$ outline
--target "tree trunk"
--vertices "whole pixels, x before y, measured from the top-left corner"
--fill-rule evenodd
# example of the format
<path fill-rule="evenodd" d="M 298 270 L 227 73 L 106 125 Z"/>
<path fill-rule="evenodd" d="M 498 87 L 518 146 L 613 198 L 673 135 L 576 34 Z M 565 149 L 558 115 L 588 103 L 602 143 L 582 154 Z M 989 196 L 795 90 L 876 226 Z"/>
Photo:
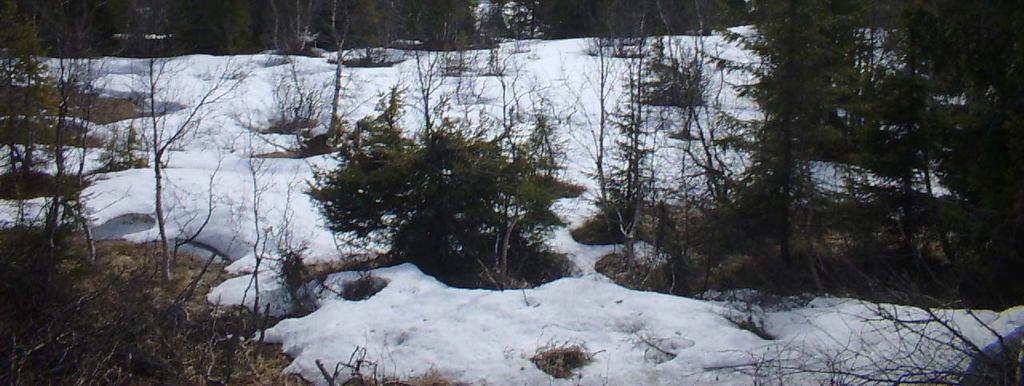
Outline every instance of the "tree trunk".
<path fill-rule="evenodd" d="M 161 263 L 163 276 L 168 281 L 172 279 L 171 264 L 171 255 L 170 244 L 166 230 L 166 222 L 162 196 L 163 188 L 162 177 L 163 169 L 160 163 L 161 157 L 159 154 L 153 162 L 155 185 L 155 212 L 160 240 L 161 246 L 162 261 Z"/>
<path fill-rule="evenodd" d="M 341 119 L 340 106 L 342 95 L 342 77 L 344 68 L 343 57 L 343 52 L 346 38 L 342 35 L 347 35 L 347 32 L 340 36 L 337 31 L 337 0 L 332 0 L 332 6 L 331 27 L 334 34 L 337 52 L 337 54 L 334 77 L 332 106 L 329 136 L 336 138 L 341 135 Z M 346 17 L 346 25 L 347 23 L 347 15 Z"/>
<path fill-rule="evenodd" d="M 784 88 L 782 97 L 784 109 L 781 115 L 780 123 L 783 159 L 781 166 L 781 194 L 779 228 L 780 258 L 787 267 L 793 267 L 791 247 L 792 228 L 793 182 L 794 157 L 793 152 L 793 122 L 792 105 L 795 101 L 796 97 L 794 93 L 796 70 L 794 61 L 796 53 L 795 28 L 800 28 L 790 23 L 787 33 L 785 49 L 789 53 L 785 57 L 783 80 Z M 790 0 L 789 5 L 789 19 L 794 21 L 797 10 L 796 1 Z"/>
<path fill-rule="evenodd" d="M 521 216 L 516 216 L 518 217 L 513 218 L 511 222 L 507 228 L 504 237 L 500 258 L 500 266 L 499 264 L 500 273 L 504 275 L 508 275 L 508 252 L 510 248 L 510 239 L 513 235 L 515 226 L 516 226 L 521 218 Z"/>

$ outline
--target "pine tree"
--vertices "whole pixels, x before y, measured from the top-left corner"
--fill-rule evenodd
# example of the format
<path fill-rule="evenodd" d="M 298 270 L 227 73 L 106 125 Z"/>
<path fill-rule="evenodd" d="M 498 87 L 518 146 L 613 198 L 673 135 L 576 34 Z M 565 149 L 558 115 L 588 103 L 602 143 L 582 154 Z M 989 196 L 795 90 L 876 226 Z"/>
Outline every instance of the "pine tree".
<path fill-rule="evenodd" d="M 414 139 L 405 138 L 397 124 L 401 101 L 395 90 L 383 102 L 378 116 L 362 120 L 343 142 L 340 168 L 318 172 L 311 194 L 327 219 L 331 230 L 338 233 L 350 233 L 363 238 L 376 236 L 391 245 L 389 255 L 400 261 L 411 261 L 427 272 L 448 277 L 478 273 L 483 266 L 489 271 L 512 276 L 524 272 L 524 264 L 547 252 L 543 242 L 545 233 L 560 221 L 550 208 L 557 195 L 557 190 L 531 158 L 506 155 L 496 141 L 468 135 L 449 119 L 429 133 Z"/>
<path fill-rule="evenodd" d="M 142 146 L 139 135 L 133 123 L 123 135 L 119 135 L 115 132 L 114 136 L 107 144 L 103 153 L 100 154 L 99 161 L 103 166 L 102 171 L 107 172 L 113 172 L 137 168 L 148 168 L 148 160 L 144 154 L 140 154 L 140 149 Z"/>
<path fill-rule="evenodd" d="M 965 289 L 972 300 L 981 305 L 995 307 L 1011 305 L 1024 296 L 1024 288 L 1017 273 L 1024 271 L 1024 139 L 1024 78 L 1020 70 L 1024 65 L 1024 11 L 1016 1 L 1003 0 L 982 2 L 944 0 L 923 3 L 923 11 L 916 23 L 923 31 L 922 53 L 932 69 L 929 76 L 941 82 L 943 88 L 935 98 L 950 115 L 952 126 L 944 135 L 938 173 L 944 186 L 951 191 L 957 210 L 947 212 L 953 223 L 950 232 L 959 253 L 956 257 L 960 266 L 966 269 Z"/>
<path fill-rule="evenodd" d="M 871 68 L 865 68 L 866 98 L 863 111 L 851 111 L 868 121 L 859 130 L 856 147 L 851 156 L 851 162 L 869 172 L 874 177 L 862 186 L 854 186 L 854 195 L 869 198 L 864 204 L 879 206 L 886 216 L 874 220 L 884 227 L 885 233 L 895 235 L 898 257 L 914 258 L 923 265 L 924 251 L 919 247 L 927 224 L 935 224 L 938 219 L 932 209 L 935 183 L 933 165 L 940 152 L 940 136 L 945 124 L 934 98 L 938 85 L 929 77 L 929 65 L 922 49 L 922 43 L 927 37 L 921 23 L 925 11 L 918 3 L 905 9 L 898 28 L 890 29 L 883 35 L 881 51 L 888 60 L 871 62 Z M 873 237 L 868 243 L 880 244 L 885 242 Z M 946 250 L 947 243 L 939 240 Z"/>
<path fill-rule="evenodd" d="M 193 52 L 217 54 L 229 54 L 245 52 L 253 47 L 250 4 L 248 0 L 225 0 L 217 1 L 183 0 L 176 3 L 177 7 L 175 14 L 184 16 L 177 20 L 175 37 L 180 45 L 184 46 L 187 52 Z"/>
<path fill-rule="evenodd" d="M 853 13 L 851 2 L 842 0 L 789 0 L 758 3 L 751 15 L 756 21 L 756 31 L 751 35 L 731 35 L 760 58 L 760 64 L 742 67 L 753 72 L 757 79 L 755 83 L 742 89 L 742 94 L 756 100 L 764 114 L 764 119 L 753 123 L 750 146 L 752 166 L 743 175 L 745 185 L 740 192 L 740 211 L 751 219 L 748 231 L 753 237 L 773 233 L 767 238 L 777 244 L 779 258 L 788 266 L 794 266 L 794 255 L 808 252 L 795 250 L 796 235 L 815 230 L 808 222 L 815 207 L 810 203 L 818 198 L 812 174 L 814 161 L 834 161 L 843 128 L 839 118 L 848 84 L 855 69 L 853 60 L 856 38 L 856 26 L 849 19 Z"/>
<path fill-rule="evenodd" d="M 0 14 L 0 97 L 4 101 L 0 106 L 0 140 L 8 149 L 12 174 L 19 175 L 22 181 L 29 181 L 42 162 L 37 153 L 39 144 L 45 143 L 52 132 L 52 126 L 46 117 L 48 112 L 52 112 L 54 103 L 47 70 L 41 58 L 43 51 L 41 44 L 37 37 L 34 23 L 19 12 L 14 0 L 6 0 Z"/>
<path fill-rule="evenodd" d="M 475 1 L 471 0 L 404 0 L 403 5 L 405 28 L 410 38 L 422 41 L 427 49 L 448 50 L 469 46 L 475 38 L 476 26 Z"/>

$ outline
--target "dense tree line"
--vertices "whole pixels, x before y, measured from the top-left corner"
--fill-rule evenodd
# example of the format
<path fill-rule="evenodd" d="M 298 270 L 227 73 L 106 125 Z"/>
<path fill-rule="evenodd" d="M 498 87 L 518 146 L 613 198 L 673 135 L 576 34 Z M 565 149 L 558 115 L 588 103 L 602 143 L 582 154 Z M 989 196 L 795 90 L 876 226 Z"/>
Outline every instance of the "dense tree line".
<path fill-rule="evenodd" d="M 730 135 L 708 146 L 738 150 L 749 157 L 749 165 L 726 181 L 720 194 L 684 200 L 679 209 L 692 228 L 707 234 L 693 240 L 694 255 L 706 260 L 739 254 L 768 259 L 752 270 L 763 285 L 781 289 L 828 291 L 874 291 L 896 288 L 911 289 L 946 299 L 967 299 L 970 304 L 995 307 L 1017 304 L 1024 294 L 1019 275 L 1024 267 L 1023 129 L 1024 79 L 1019 70 L 1024 63 L 1020 29 L 1024 14 L 1014 2 L 909 1 L 896 3 L 837 0 L 758 1 L 745 16 L 755 27 L 751 32 L 726 33 L 760 59 L 752 63 L 723 63 L 754 75 L 754 82 L 739 87 L 741 93 L 759 104 L 761 117 L 725 119 Z M 649 199 L 645 211 L 650 223 L 658 223 L 658 202 Z M 654 240 L 652 229 L 642 238 Z"/>
<path fill-rule="evenodd" d="M 299 51 L 310 47 L 333 48 L 342 38 L 347 47 L 388 46 L 415 41 L 430 49 L 446 49 L 486 44 L 500 38 L 555 38 L 653 33 L 709 32 L 715 27 L 739 20 L 729 15 L 744 7 L 744 1 L 690 0 L 595 1 L 563 0 L 492 1 L 458 0 L 238 0 L 212 1 L 181 0 L 169 1 L 141 0 L 18 0 L 19 5 L 40 27 L 40 39 L 56 54 L 73 56 L 103 54 L 136 55 L 195 53 L 233 54 L 267 50 Z"/>

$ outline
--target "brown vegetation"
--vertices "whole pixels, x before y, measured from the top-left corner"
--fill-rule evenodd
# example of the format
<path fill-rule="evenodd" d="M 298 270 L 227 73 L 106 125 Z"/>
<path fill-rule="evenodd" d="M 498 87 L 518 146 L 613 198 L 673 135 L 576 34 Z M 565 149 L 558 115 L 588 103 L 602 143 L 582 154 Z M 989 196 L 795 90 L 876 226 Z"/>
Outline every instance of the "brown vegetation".
<path fill-rule="evenodd" d="M 602 257 L 595 265 L 595 270 L 621 286 L 633 289 L 673 294 L 689 293 L 692 289 L 683 284 L 695 282 L 694 278 L 683 276 L 681 272 L 673 272 L 673 265 L 667 262 L 652 264 L 637 263 L 629 264 L 622 254 L 613 253 Z"/>
<path fill-rule="evenodd" d="M 58 181 L 62 183 L 60 187 L 61 194 L 69 196 L 81 191 L 86 186 L 82 186 L 82 181 L 75 177 L 65 177 L 60 180 L 49 174 L 38 172 L 34 172 L 26 176 L 20 173 L 16 174 L 10 173 L 6 173 L 0 174 L 0 199 L 15 200 L 22 200 L 40 197 L 53 196 L 57 188 Z"/>
<path fill-rule="evenodd" d="M 204 295 L 211 286 L 223 280 L 222 267 L 210 261 L 181 255 L 174 264 L 175 280 L 164 281 L 155 265 L 157 249 L 149 245 L 135 245 L 117 242 L 100 244 L 97 262 L 86 262 L 77 241 L 65 246 L 60 256 L 39 257 L 47 241 L 32 229 L 6 229 L 0 236 L 3 271 L 0 293 L 0 348 L 6 355 L 0 359 L 0 383 L 11 384 L 306 384 L 298 377 L 281 374 L 289 361 L 278 349 L 251 338 L 268 322 L 244 309 L 215 307 L 207 302 Z"/>
<path fill-rule="evenodd" d="M 88 94 L 80 94 L 75 96 L 74 100 L 79 101 L 73 107 L 72 116 L 88 120 L 97 124 L 108 124 L 121 121 L 145 116 L 145 113 L 131 100 L 127 98 L 120 98 L 110 97 Z"/>
<path fill-rule="evenodd" d="M 574 371 L 591 363 L 593 359 L 593 354 L 587 351 L 585 347 L 581 344 L 568 344 L 554 345 L 542 348 L 530 359 L 539 369 L 553 377 L 563 379 L 572 377 Z"/>

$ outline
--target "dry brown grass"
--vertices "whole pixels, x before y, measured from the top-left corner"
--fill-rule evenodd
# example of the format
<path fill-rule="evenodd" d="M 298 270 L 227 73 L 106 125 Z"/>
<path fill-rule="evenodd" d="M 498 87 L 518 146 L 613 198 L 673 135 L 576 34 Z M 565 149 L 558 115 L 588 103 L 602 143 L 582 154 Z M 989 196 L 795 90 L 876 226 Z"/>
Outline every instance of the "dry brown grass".
<path fill-rule="evenodd" d="M 589 352 L 582 344 L 574 343 L 566 343 L 562 344 L 554 344 L 540 348 L 531 360 L 540 370 L 556 378 L 565 379 L 572 377 L 574 375 L 574 371 L 587 365 L 593 361 L 593 354 Z"/>
<path fill-rule="evenodd" d="M 151 285 L 157 304 L 167 304 L 188 295 L 178 316 L 182 318 L 176 331 L 169 331 L 165 342 L 154 340 L 152 344 L 176 343 L 173 365 L 180 374 L 179 378 L 193 384 L 224 382 L 228 384 L 249 385 L 304 385 L 309 384 L 298 376 L 283 374 L 283 370 L 291 361 L 277 346 L 262 343 L 254 339 L 231 339 L 237 336 L 257 336 L 259 328 L 273 325 L 275 320 L 264 320 L 239 307 L 221 307 L 210 304 L 205 296 L 211 288 L 229 278 L 221 264 L 183 253 L 173 265 L 174 278 L 170 283 L 159 279 Z M 99 254 L 109 260 L 100 262 L 116 271 L 145 270 L 160 258 L 159 248 L 152 244 L 134 244 L 123 242 L 106 242 L 99 245 Z M 193 285 L 191 294 L 183 295 Z"/>
<path fill-rule="evenodd" d="M 617 230 L 617 226 L 609 222 L 605 216 L 596 216 L 586 220 L 583 224 L 578 227 L 571 230 L 570 233 L 574 240 L 582 244 L 589 245 L 603 245 L 618 244 L 622 242 L 622 236 Z"/>
<path fill-rule="evenodd" d="M 73 109 L 72 114 L 77 117 L 85 119 L 97 124 L 108 124 L 134 118 L 142 117 L 146 115 L 138 108 L 134 102 L 126 98 L 116 98 L 93 95 L 83 95 L 77 96 L 78 105 Z"/>
<path fill-rule="evenodd" d="M 638 290 L 674 294 L 688 293 L 691 289 L 686 285 L 695 281 L 691 278 L 683 277 L 681 273 L 673 277 L 672 266 L 667 263 L 659 263 L 652 266 L 641 263 L 628 264 L 623 255 L 613 253 L 603 257 L 595 263 L 595 270 L 604 275 L 620 286 Z"/>
<path fill-rule="evenodd" d="M 404 381 L 403 384 L 411 386 L 455 386 L 459 384 L 452 381 L 439 371 L 435 370 L 431 370 L 421 375 L 415 376 Z"/>
<path fill-rule="evenodd" d="M 258 331 L 274 322 L 237 307 L 216 307 L 207 302 L 205 296 L 210 287 L 224 280 L 223 266 L 194 256 L 181 255 L 174 265 L 174 280 L 162 280 L 157 264 L 159 253 L 154 245 L 138 245 L 121 242 L 105 242 L 98 245 L 96 263 L 81 258 L 81 246 L 73 242 L 67 249 L 68 258 L 59 261 L 50 274 L 57 279 L 41 287 L 41 293 L 14 287 L 3 287 L 3 298 L 28 296 L 33 299 L 19 315 L 0 313 L 0 350 L 19 354 L 6 359 L 16 371 L 0 375 L 0 384 L 136 384 L 140 385 L 179 384 L 305 385 L 305 381 L 296 376 L 281 374 L 290 361 L 278 348 L 248 338 L 260 335 Z M 0 248 L 7 258 L 18 258 L 16 249 Z M 14 263 L 13 269 L 26 269 L 24 263 Z M 38 350 L 25 350 L 26 347 L 43 347 Z"/>
<path fill-rule="evenodd" d="M 72 92 L 68 97 L 68 105 L 67 116 L 83 119 L 93 123 L 102 125 L 146 116 L 145 112 L 137 106 L 135 102 L 127 98 L 119 98 L 102 96 L 88 93 Z M 98 148 L 104 146 L 104 139 L 85 132 L 86 127 L 73 122 L 66 122 L 64 141 L 65 145 L 93 148 Z M 25 97 L 25 89 L 21 87 L 5 87 L 0 90 L 0 100 L 7 100 L 11 98 L 18 100 Z M 36 140 L 38 144 L 47 145 L 55 145 L 54 134 L 50 132 L 43 135 L 37 135 Z M 59 99 L 58 90 L 51 88 L 47 91 L 53 101 Z M 52 128 L 56 123 L 56 117 L 48 117 L 47 125 Z"/>

